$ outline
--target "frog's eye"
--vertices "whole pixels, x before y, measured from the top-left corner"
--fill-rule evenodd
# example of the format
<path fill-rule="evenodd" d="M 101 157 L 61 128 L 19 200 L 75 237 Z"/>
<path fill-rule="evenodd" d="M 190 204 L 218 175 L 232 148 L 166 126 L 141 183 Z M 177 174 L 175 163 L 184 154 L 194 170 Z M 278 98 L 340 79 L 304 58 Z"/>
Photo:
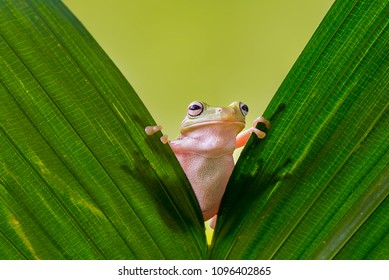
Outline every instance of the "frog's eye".
<path fill-rule="evenodd" d="M 200 102 L 196 101 L 189 104 L 187 114 L 191 117 L 196 117 L 200 115 L 203 112 L 204 108 L 204 104 Z"/>
<path fill-rule="evenodd" d="M 240 101 L 239 107 L 240 105 L 241 114 L 242 112 L 243 116 L 246 116 L 248 113 L 249 109 L 247 105 L 241 102 Z"/>

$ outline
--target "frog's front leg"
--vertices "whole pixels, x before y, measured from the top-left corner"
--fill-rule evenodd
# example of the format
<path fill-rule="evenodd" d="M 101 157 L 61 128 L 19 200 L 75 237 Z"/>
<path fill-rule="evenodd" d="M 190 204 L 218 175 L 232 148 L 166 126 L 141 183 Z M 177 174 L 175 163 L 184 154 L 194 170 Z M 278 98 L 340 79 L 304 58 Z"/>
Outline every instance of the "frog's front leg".
<path fill-rule="evenodd" d="M 271 127 L 270 126 L 270 122 L 264 118 L 263 117 L 259 117 L 254 120 L 252 127 L 238 134 L 236 140 L 236 148 L 238 148 L 244 146 L 247 142 L 252 133 L 254 133 L 256 134 L 258 138 L 263 139 L 266 135 L 266 133 L 256 128 L 256 126 L 259 122 L 264 123 L 267 128 Z"/>
<path fill-rule="evenodd" d="M 157 132 L 162 130 L 162 126 L 160 125 L 156 125 L 158 126 L 149 126 L 145 127 L 145 131 L 147 135 L 152 135 L 156 133 Z M 163 144 L 167 144 L 169 142 L 168 137 L 166 134 L 163 134 L 160 138 L 160 139 Z"/>

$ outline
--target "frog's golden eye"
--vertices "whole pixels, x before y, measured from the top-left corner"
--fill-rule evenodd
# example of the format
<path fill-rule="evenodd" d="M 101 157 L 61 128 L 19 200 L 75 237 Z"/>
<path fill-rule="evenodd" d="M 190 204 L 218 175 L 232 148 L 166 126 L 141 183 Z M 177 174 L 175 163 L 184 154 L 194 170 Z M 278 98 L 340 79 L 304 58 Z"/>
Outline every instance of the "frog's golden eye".
<path fill-rule="evenodd" d="M 189 117 L 196 117 L 200 115 L 203 112 L 204 108 L 204 104 L 198 101 L 195 101 L 189 104 L 187 113 Z"/>
<path fill-rule="evenodd" d="M 248 114 L 249 110 L 248 106 L 245 104 L 241 102 L 240 101 L 239 107 L 240 105 L 241 114 L 242 112 L 243 116 L 246 116 Z"/>

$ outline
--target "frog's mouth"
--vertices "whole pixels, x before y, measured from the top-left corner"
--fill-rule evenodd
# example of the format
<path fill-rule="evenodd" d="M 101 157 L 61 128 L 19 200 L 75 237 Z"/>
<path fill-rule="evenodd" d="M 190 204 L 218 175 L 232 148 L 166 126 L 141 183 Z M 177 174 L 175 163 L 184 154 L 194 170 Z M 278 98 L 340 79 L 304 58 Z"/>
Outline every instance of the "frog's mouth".
<path fill-rule="evenodd" d="M 213 120 L 215 121 L 210 120 L 198 121 L 191 123 L 186 122 L 186 124 L 182 124 L 181 127 L 181 129 L 186 129 L 194 127 L 198 127 L 208 125 L 213 125 L 220 124 L 241 126 L 243 129 L 245 126 L 245 121 L 239 121 L 233 120 L 235 121 L 229 120 Z"/>

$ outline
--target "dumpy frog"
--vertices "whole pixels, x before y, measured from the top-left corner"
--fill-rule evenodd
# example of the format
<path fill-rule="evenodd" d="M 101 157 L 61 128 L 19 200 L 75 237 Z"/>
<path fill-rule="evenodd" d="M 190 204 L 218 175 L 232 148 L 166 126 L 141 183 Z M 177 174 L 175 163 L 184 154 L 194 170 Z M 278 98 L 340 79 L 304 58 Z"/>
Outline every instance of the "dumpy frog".
<path fill-rule="evenodd" d="M 167 135 L 162 135 L 161 140 L 164 144 L 168 143 L 177 158 L 185 173 L 194 191 L 202 211 L 204 222 L 215 216 L 212 228 L 216 221 L 216 217 L 223 194 L 234 167 L 233 153 L 235 149 L 244 146 L 253 132 L 260 139 L 266 136 L 265 132 L 261 131 L 256 128 L 257 123 L 262 122 L 269 128 L 270 123 L 262 117 L 255 119 L 251 128 L 241 132 L 245 126 L 245 118 L 248 113 L 248 106 L 244 103 L 235 101 L 226 107 L 215 107 L 199 101 L 195 101 L 189 104 L 186 116 L 182 122 L 179 137 L 175 140 L 169 141 Z M 155 126 L 149 126 L 145 128 L 146 134 L 151 135 L 163 129 L 160 125 Z"/>

